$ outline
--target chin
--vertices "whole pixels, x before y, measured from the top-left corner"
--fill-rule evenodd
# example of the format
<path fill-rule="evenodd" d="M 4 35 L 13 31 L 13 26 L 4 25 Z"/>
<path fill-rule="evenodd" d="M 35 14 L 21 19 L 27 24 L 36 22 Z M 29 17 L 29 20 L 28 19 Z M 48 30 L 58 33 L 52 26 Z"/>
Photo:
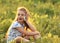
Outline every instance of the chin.
<path fill-rule="evenodd" d="M 23 22 L 23 20 L 18 20 L 19 22 Z"/>

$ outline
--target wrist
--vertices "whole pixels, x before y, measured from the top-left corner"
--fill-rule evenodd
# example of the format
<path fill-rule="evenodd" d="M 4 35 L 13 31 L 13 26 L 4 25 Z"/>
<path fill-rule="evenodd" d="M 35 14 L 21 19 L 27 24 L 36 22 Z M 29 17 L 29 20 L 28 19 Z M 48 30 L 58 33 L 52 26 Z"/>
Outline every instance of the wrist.
<path fill-rule="evenodd" d="M 28 20 L 25 22 L 28 23 Z"/>

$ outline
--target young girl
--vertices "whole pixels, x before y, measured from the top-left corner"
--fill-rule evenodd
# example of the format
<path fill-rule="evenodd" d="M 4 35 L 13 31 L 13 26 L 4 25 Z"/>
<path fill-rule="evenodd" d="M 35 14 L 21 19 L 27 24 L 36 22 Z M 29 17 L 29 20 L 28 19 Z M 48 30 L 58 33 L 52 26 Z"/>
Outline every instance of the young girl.
<path fill-rule="evenodd" d="M 29 42 L 30 35 L 31 37 L 32 35 L 34 39 L 38 39 L 35 37 L 39 36 L 39 33 L 34 27 L 28 20 L 29 15 L 28 10 L 24 7 L 19 7 L 17 11 L 17 14 L 15 20 L 11 25 L 8 31 L 7 43 L 9 43 L 14 40 L 15 40 L 15 43 L 20 43 L 21 41 L 21 40 L 25 43 L 25 42 Z M 32 31 L 27 31 L 27 29 L 30 29 Z M 26 32 L 25 30 L 26 27 Z"/>

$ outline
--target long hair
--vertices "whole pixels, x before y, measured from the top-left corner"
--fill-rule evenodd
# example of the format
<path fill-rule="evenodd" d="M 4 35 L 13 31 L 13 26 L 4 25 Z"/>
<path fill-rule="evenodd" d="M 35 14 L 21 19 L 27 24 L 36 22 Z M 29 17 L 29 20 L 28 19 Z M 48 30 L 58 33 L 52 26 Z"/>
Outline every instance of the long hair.
<path fill-rule="evenodd" d="M 28 20 L 29 15 L 29 11 L 24 7 L 20 7 L 17 9 L 17 13 L 15 18 L 13 22 L 12 23 L 16 21 L 17 21 L 18 13 L 19 10 L 24 12 L 27 20 Z M 24 21 L 26 27 L 26 31 L 28 27 L 29 28 L 28 24 Z M 7 38 L 8 36 L 9 30 L 11 29 L 8 29 L 8 30 L 5 37 Z"/>
<path fill-rule="evenodd" d="M 24 7 L 20 7 L 18 8 L 17 9 L 17 13 L 14 21 L 16 21 L 18 16 L 18 11 L 23 11 L 25 14 L 27 20 L 29 19 L 27 18 L 31 15 L 28 14 L 30 14 L 28 10 L 26 10 L 28 9 Z M 28 24 L 24 21 L 26 27 L 26 31 L 28 27 L 29 28 Z"/>
<path fill-rule="evenodd" d="M 16 21 L 18 16 L 18 11 L 23 11 L 25 14 L 27 20 L 28 18 L 30 15 L 29 16 L 29 11 L 24 7 L 18 7 L 17 9 L 17 13 L 14 21 Z"/>

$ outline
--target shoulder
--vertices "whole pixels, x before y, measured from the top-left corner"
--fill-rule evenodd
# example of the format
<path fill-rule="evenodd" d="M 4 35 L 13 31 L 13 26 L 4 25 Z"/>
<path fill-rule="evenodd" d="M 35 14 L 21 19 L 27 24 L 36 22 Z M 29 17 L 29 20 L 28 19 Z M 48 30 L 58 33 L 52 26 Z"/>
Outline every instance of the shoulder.
<path fill-rule="evenodd" d="M 22 24 L 18 23 L 18 21 L 16 21 L 12 23 L 12 27 L 21 27 L 21 25 Z"/>
<path fill-rule="evenodd" d="M 21 24 L 17 22 L 19 21 L 15 21 L 13 24 L 13 25 L 17 25 L 16 26 Z"/>

